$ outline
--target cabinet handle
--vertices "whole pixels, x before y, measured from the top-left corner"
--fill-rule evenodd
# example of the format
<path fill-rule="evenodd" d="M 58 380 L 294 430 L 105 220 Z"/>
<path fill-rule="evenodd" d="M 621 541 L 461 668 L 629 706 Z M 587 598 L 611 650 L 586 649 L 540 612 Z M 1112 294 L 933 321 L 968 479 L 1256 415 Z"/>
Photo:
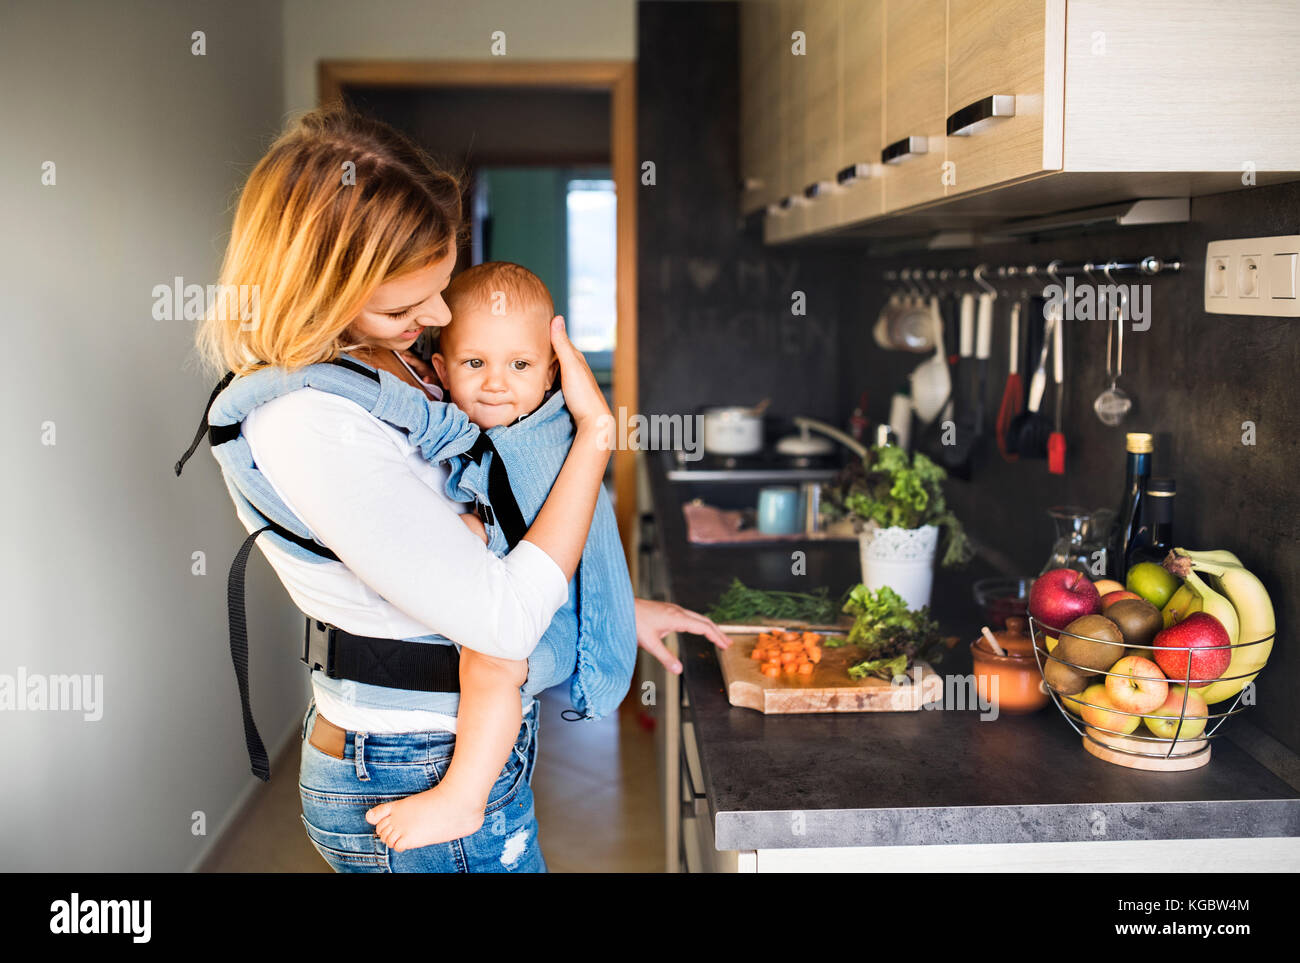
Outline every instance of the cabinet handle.
<path fill-rule="evenodd" d="M 804 197 L 808 200 L 813 200 L 820 196 L 832 193 L 835 185 L 828 181 L 819 181 L 808 185 L 803 192 Z"/>
<path fill-rule="evenodd" d="M 980 122 L 993 118 L 1011 117 L 1015 115 L 1015 95 L 990 95 L 951 114 L 947 119 L 947 135 L 952 136 L 969 136 Z"/>
<path fill-rule="evenodd" d="M 841 186 L 847 186 L 861 179 L 868 179 L 871 175 L 871 165 L 864 163 L 858 163 L 845 167 L 836 173 L 836 182 Z"/>
<path fill-rule="evenodd" d="M 909 136 L 884 148 L 881 153 L 881 162 L 887 164 L 898 164 L 914 155 L 928 153 L 927 138 L 918 136 Z"/>

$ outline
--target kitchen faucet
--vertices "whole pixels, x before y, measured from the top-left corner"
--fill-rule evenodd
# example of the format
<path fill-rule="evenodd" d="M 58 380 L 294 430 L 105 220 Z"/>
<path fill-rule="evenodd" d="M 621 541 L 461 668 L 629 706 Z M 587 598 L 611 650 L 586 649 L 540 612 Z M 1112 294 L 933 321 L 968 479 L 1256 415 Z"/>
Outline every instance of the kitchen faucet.
<path fill-rule="evenodd" d="M 796 415 L 792 420 L 805 436 L 809 430 L 815 431 L 841 443 L 863 459 L 867 458 L 868 454 L 867 448 L 844 432 L 832 426 L 817 420 Z"/>

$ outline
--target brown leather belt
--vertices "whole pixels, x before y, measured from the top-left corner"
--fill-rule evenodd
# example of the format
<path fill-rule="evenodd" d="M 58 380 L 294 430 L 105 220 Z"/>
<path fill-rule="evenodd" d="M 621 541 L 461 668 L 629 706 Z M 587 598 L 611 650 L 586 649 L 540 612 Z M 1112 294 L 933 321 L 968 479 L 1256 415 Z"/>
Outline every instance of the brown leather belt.
<path fill-rule="evenodd" d="M 317 712 L 308 741 L 313 746 L 324 753 L 338 759 L 344 759 L 344 749 L 346 745 L 346 731 L 331 722 Z"/>

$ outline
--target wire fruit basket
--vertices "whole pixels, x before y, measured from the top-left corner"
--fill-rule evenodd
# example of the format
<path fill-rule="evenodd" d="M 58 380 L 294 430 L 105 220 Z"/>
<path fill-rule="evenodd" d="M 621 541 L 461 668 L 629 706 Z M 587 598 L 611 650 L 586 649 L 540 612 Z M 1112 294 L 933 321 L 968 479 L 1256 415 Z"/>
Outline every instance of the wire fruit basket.
<path fill-rule="evenodd" d="M 1242 702 L 1250 681 L 1263 667 L 1239 674 L 1205 679 L 1193 676 L 1194 653 L 1228 648 L 1230 658 L 1236 650 L 1271 643 L 1275 635 L 1249 641 L 1190 649 L 1178 646 L 1135 645 L 1087 636 L 1051 627 L 1032 615 L 1027 616 L 1035 655 L 1047 691 L 1064 717 L 1082 738 L 1085 750 L 1100 759 L 1131 768 L 1156 771 L 1185 771 L 1209 764 L 1212 741 L 1226 720 L 1254 703 Z M 1243 683 L 1236 695 L 1208 705 L 1196 690 L 1211 683 L 1239 681 Z M 1120 708 L 1108 697 L 1111 690 L 1121 686 L 1110 679 L 1119 679 L 1146 698 L 1132 697 L 1140 708 Z M 1168 675 L 1155 663 L 1161 650 L 1186 655 L 1186 672 Z M 1065 648 L 1091 656 L 1085 661 L 1069 661 L 1061 651 L 1061 640 L 1068 638 L 1085 644 L 1068 643 Z M 1133 671 L 1112 671 L 1129 657 L 1145 661 L 1122 667 Z M 1095 690 L 1097 684 L 1108 688 L 1105 696 Z M 1145 706 L 1160 695 L 1160 705 Z"/>

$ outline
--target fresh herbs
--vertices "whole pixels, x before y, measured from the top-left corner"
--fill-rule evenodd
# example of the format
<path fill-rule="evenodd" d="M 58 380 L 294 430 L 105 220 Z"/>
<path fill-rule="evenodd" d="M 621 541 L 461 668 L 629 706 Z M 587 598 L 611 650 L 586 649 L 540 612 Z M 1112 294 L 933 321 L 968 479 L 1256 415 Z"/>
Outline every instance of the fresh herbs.
<path fill-rule="evenodd" d="M 759 618 L 765 618 L 784 621 L 804 621 L 814 624 L 831 624 L 837 619 L 840 603 L 829 597 L 829 589 L 822 587 L 811 593 L 755 589 L 746 586 L 736 578 L 707 615 L 716 622 L 733 623 Z"/>
<path fill-rule="evenodd" d="M 945 567 L 965 563 L 973 554 L 961 523 L 947 507 L 941 485 L 947 478 L 945 470 L 919 451 L 910 457 L 906 451 L 896 446 L 877 446 L 870 450 L 866 459 L 851 464 L 827 493 L 824 511 L 833 518 L 851 515 L 884 528 L 895 527 L 911 529 L 934 524 L 943 531 L 945 542 L 942 563 Z"/>
<path fill-rule="evenodd" d="M 912 660 L 927 658 L 943 645 L 937 622 L 930 617 L 928 606 L 915 611 L 910 610 L 900 595 L 886 585 L 874 592 L 860 584 L 851 590 L 842 610 L 856 617 L 848 636 L 846 644 L 861 646 L 867 659 L 848 668 L 849 677 L 859 679 L 873 674 L 887 680 L 903 674 Z"/>

